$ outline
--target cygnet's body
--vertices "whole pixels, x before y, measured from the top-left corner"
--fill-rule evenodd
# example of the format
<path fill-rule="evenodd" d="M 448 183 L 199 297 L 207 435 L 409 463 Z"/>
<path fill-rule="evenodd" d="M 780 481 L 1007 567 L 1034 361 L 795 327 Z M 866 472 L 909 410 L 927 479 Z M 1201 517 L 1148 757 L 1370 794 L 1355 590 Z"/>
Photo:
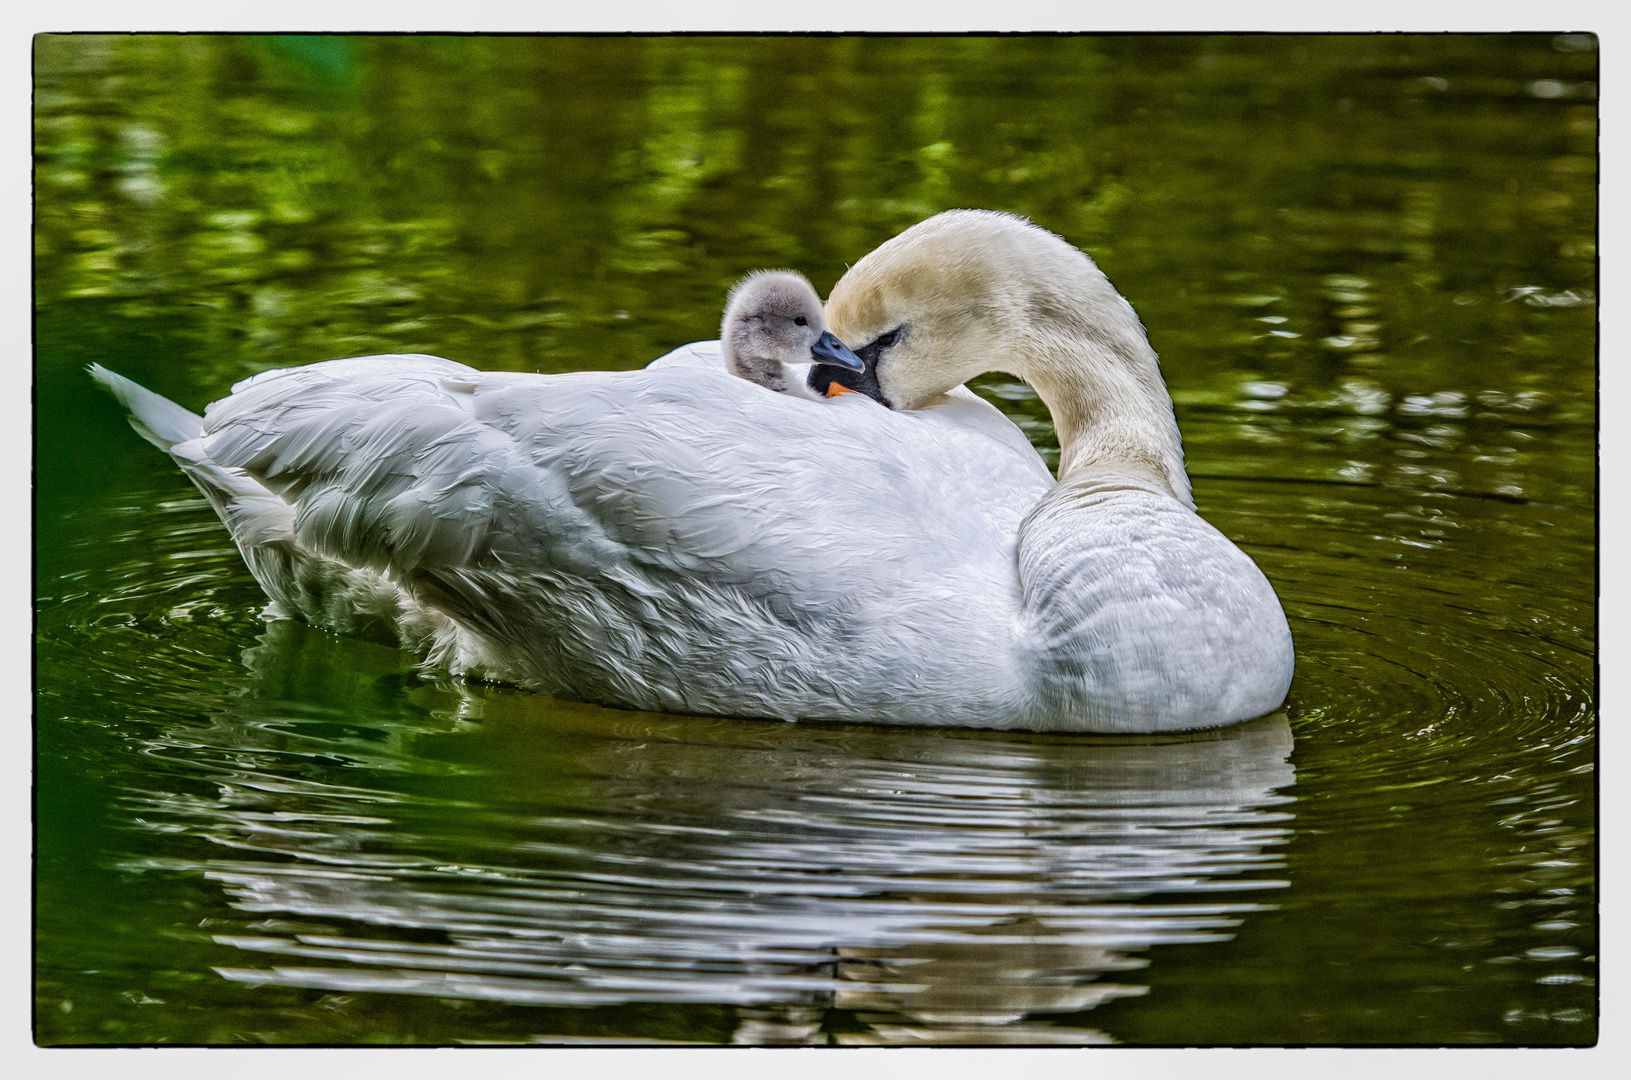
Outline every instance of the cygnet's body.
<path fill-rule="evenodd" d="M 819 363 L 861 372 L 865 365 L 841 342 L 827 331 L 821 301 L 806 277 L 789 270 L 759 271 L 742 280 L 730 293 L 721 326 L 721 345 L 727 367 L 733 374 L 777 392 L 812 399 L 821 397 L 809 385 L 810 369 Z"/>
<path fill-rule="evenodd" d="M 956 210 L 919 224 L 860 260 L 832 290 L 827 322 L 866 362 L 847 395 L 816 403 L 732 376 L 717 344 L 689 345 L 639 371 L 543 375 L 483 372 L 431 356 L 368 357 L 267 372 L 245 381 L 200 417 L 99 367 L 92 372 L 131 409 L 136 429 L 169 453 L 216 507 L 276 610 L 347 632 L 377 626 L 438 669 L 624 707 L 706 714 L 1078 732 L 1155 732 L 1215 727 L 1271 712 L 1283 699 L 1293 671 L 1290 633 L 1274 592 L 1250 558 L 1193 512 L 1170 400 L 1137 316 L 1087 257 L 1060 238 L 1005 214 Z M 1026 377 L 1052 410 L 1063 453 L 1057 482 L 1013 422 L 959 384 L 993 368 Z M 808 376 L 818 389 L 836 368 L 818 366 Z"/>

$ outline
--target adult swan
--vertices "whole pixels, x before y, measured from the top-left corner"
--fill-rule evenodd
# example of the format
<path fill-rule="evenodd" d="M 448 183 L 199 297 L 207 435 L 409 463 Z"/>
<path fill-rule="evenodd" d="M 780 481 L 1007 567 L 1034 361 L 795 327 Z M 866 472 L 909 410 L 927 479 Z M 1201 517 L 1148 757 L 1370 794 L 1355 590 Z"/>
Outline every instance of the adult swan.
<path fill-rule="evenodd" d="M 827 324 L 867 362 L 862 375 L 836 380 L 860 391 L 821 399 L 779 394 L 728 373 L 715 345 L 687 346 L 639 371 L 549 375 L 486 373 L 430 356 L 368 357 L 267 372 L 241 383 L 200 417 L 101 368 L 92 372 L 130 407 L 137 430 L 167 450 L 212 502 L 278 612 L 350 633 L 379 628 L 441 670 L 624 707 L 693 713 L 1075 732 L 1153 732 L 1214 727 L 1263 715 L 1282 703 L 1294 667 L 1290 631 L 1274 592 L 1253 561 L 1193 511 L 1172 406 L 1138 317 L 1088 257 L 1057 236 L 1004 213 L 953 210 L 918 224 L 861 259 L 832 290 Z M 1058 483 L 1015 425 L 960 383 L 990 369 L 1025 377 L 1051 409 L 1062 447 Z M 831 368 L 812 368 L 811 381 L 826 386 Z"/>

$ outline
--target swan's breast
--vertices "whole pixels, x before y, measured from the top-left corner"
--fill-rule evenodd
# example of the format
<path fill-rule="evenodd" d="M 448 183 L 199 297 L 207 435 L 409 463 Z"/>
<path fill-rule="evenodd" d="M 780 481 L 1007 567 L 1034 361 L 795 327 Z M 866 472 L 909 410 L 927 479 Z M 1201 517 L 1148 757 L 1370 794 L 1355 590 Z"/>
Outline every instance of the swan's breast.
<path fill-rule="evenodd" d="M 1289 628 L 1273 588 L 1253 561 L 1211 525 L 1164 493 L 1126 488 L 1075 493 L 1067 483 L 1023 527 L 1019 563 L 1025 592 L 1022 647 L 1053 726 L 1065 731 L 1077 726 L 1101 730 L 1160 731 L 1218 726 L 1264 714 L 1281 704 L 1291 679 L 1293 659 Z"/>

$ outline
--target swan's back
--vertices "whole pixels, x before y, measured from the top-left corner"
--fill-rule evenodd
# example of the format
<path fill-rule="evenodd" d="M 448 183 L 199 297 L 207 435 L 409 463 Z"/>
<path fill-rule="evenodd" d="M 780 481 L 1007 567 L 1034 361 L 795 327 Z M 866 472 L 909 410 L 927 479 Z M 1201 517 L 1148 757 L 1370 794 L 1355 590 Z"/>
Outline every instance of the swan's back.
<path fill-rule="evenodd" d="M 1019 697 L 1011 643 L 1019 596 L 1013 569 L 1018 524 L 1053 480 L 1012 422 L 964 389 L 917 413 L 893 413 L 857 396 L 812 402 L 772 393 L 726 373 L 713 345 L 682 348 L 646 370 L 546 376 L 482 372 L 430 356 L 368 357 L 265 373 L 208 408 L 193 455 L 275 491 L 293 512 L 284 546 L 296 553 L 375 573 L 403 591 L 401 624 L 426 636 L 435 660 L 453 669 L 595 700 L 677 711 L 977 724 Z M 262 582 L 285 605 L 319 618 L 333 598 L 296 595 L 286 582 Z"/>

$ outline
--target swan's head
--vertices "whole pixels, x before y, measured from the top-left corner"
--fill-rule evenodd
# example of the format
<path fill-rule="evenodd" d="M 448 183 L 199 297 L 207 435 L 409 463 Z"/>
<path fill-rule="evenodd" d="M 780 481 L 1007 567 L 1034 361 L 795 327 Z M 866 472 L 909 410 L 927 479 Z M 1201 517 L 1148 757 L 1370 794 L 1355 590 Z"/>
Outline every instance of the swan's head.
<path fill-rule="evenodd" d="M 865 364 L 827 329 L 822 306 L 814 287 L 802 275 L 789 271 L 760 271 L 749 276 L 736 285 L 730 293 L 721 328 L 722 349 L 728 369 L 736 375 L 778 391 L 814 396 L 809 389 L 807 371 L 814 365 L 826 365 L 860 374 Z"/>
<path fill-rule="evenodd" d="M 1004 370 L 1031 382 L 1052 413 L 1061 448 L 1060 476 L 1079 467 L 1151 480 L 1187 503 L 1189 496 L 1177 426 L 1155 353 L 1135 312 L 1088 256 L 1062 238 L 1013 215 L 983 210 L 952 210 L 918 223 L 863 257 L 834 286 L 826 308 L 828 324 L 866 363 L 860 374 L 829 368 L 812 368 L 807 381 L 817 394 L 836 382 L 898 410 L 918 409 L 980 373 Z"/>
<path fill-rule="evenodd" d="M 1136 315 L 1088 256 L 1060 237 L 1015 216 L 991 211 L 954 209 L 929 218 L 882 244 L 855 264 L 834 287 L 826 308 L 829 325 L 862 356 L 867 368 L 859 376 L 812 371 L 812 382 L 828 378 L 863 392 L 894 409 L 916 409 L 978 374 L 999 369 L 1029 379 L 1072 361 L 1061 355 L 1085 339 L 1150 352 Z"/>

